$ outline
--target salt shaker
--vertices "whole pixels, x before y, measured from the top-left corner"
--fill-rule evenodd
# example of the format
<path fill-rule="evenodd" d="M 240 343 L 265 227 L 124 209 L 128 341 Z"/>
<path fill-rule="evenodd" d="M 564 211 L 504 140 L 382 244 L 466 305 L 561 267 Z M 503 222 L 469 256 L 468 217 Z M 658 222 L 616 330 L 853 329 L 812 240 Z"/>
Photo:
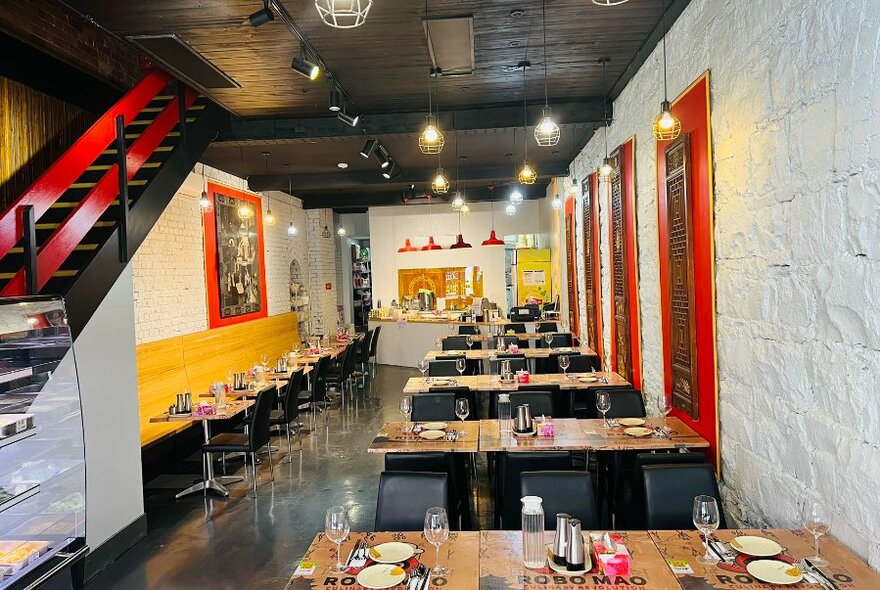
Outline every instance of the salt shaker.
<path fill-rule="evenodd" d="M 570 515 L 563 513 L 556 514 L 556 533 L 553 546 L 553 562 L 557 565 L 563 567 L 567 566 L 567 551 Z"/>
<path fill-rule="evenodd" d="M 573 518 L 568 520 L 568 542 L 566 550 L 567 571 L 583 571 L 585 568 L 585 559 L 584 544 L 581 529 L 581 521 Z"/>

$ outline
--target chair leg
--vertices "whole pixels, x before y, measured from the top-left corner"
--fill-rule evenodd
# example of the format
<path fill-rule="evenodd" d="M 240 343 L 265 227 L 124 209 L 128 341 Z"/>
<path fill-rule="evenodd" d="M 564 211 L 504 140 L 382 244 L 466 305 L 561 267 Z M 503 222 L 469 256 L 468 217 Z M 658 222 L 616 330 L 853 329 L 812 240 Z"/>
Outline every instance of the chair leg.
<path fill-rule="evenodd" d="M 225 452 L 221 454 L 222 469 L 224 476 L 227 474 L 226 465 L 226 454 Z"/>
<path fill-rule="evenodd" d="M 290 432 L 290 424 L 288 423 L 285 428 L 288 450 L 288 456 L 290 460 L 291 462 L 292 460 L 292 452 Z"/>
<path fill-rule="evenodd" d="M 257 492 L 257 479 L 256 452 L 251 453 L 252 464 L 253 474 L 253 490 L 254 498 L 256 498 Z"/>
<path fill-rule="evenodd" d="M 269 464 L 271 480 L 272 481 L 274 482 L 274 470 L 273 465 L 271 448 L 271 444 L 270 443 L 267 447 Z"/>

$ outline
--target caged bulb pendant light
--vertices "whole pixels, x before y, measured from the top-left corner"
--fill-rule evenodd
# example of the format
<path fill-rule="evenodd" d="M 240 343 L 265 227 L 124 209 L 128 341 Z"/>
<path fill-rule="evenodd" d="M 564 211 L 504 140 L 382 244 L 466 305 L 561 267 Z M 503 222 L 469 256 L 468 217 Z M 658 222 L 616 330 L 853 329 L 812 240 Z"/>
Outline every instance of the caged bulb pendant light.
<path fill-rule="evenodd" d="M 601 177 L 608 179 L 613 171 L 611 160 L 608 153 L 608 139 L 607 134 L 609 122 L 607 112 L 607 92 L 603 97 L 604 119 L 604 134 L 605 156 L 602 164 L 599 169 L 599 173 Z M 606 66 L 608 62 L 608 58 L 600 58 L 600 62 L 602 67 L 603 90 L 605 89 L 606 81 Z"/>
<path fill-rule="evenodd" d="M 345 29 L 354 28 L 362 25 L 365 21 L 372 5 L 372 0 L 315 0 L 315 5 L 320 17 L 325 24 L 334 28 Z"/>
<path fill-rule="evenodd" d="M 270 198 L 267 191 L 267 209 L 263 219 L 264 223 L 268 226 L 274 226 L 277 220 L 271 209 L 271 196 Z M 268 178 L 269 171 L 269 160 L 270 152 L 267 151 L 262 153 L 265 159 L 265 173 Z"/>
<path fill-rule="evenodd" d="M 528 139 L 526 135 L 525 142 L 525 148 L 523 165 L 517 177 L 520 183 L 524 185 L 530 185 L 535 183 L 537 178 L 537 172 L 534 167 L 528 163 Z M 526 70 L 529 65 L 528 61 L 521 62 L 523 73 L 523 96 L 524 118 L 524 127 L 527 136 L 528 125 L 527 108 L 526 83 Z"/>
<path fill-rule="evenodd" d="M 442 168 L 439 155 L 438 156 L 438 169 L 432 181 L 431 186 L 434 193 L 439 194 L 446 194 L 449 190 L 450 184 Z"/>
<path fill-rule="evenodd" d="M 426 119 L 426 125 L 418 139 L 419 148 L 422 153 L 429 155 L 441 153 L 445 144 L 445 139 L 444 135 L 437 125 L 438 118 L 434 111 L 432 96 L 432 88 L 435 76 L 435 71 L 432 66 L 429 77 L 429 110 Z M 439 115 L 439 106 L 437 111 Z"/>
<path fill-rule="evenodd" d="M 296 237 L 298 234 L 298 229 L 295 224 L 293 218 L 293 210 L 291 210 L 291 220 L 289 225 L 287 229 L 287 235 L 290 237 Z M 292 181 L 290 171 L 290 163 L 286 164 L 288 175 L 288 195 L 292 197 Z"/>
<path fill-rule="evenodd" d="M 211 212 L 213 208 L 213 204 L 208 195 L 207 188 L 207 182 L 205 172 L 205 165 L 203 162 L 202 166 L 202 170 L 203 190 L 199 199 L 198 204 L 199 210 L 203 213 L 207 213 Z"/>
<path fill-rule="evenodd" d="M 666 8 L 664 3 L 664 10 L 662 18 L 663 26 L 663 70 L 664 98 L 660 106 L 660 112 L 653 122 L 652 129 L 654 137 L 658 141 L 670 141 L 676 139 L 681 134 L 681 121 L 671 113 L 668 97 L 667 75 L 666 36 L 667 36 L 666 21 Z"/>
<path fill-rule="evenodd" d="M 545 104 L 542 110 L 542 116 L 541 120 L 534 130 L 534 137 L 539 147 L 551 147 L 557 145 L 560 139 L 560 129 L 556 122 L 552 118 L 548 99 L 547 80 L 546 21 L 546 0 L 542 0 L 542 23 L 543 45 L 544 77 L 544 84 Z"/>

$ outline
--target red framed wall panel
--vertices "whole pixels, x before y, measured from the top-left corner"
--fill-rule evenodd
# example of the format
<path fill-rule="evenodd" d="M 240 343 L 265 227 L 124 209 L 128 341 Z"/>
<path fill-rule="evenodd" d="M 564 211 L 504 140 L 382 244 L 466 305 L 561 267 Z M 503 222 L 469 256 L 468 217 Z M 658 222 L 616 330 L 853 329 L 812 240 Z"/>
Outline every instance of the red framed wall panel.
<path fill-rule="evenodd" d="M 574 196 L 570 195 L 566 199 L 564 205 L 564 226 L 566 245 L 566 273 L 568 284 L 568 316 L 570 330 L 576 337 L 580 338 L 579 314 L 579 293 L 577 276 L 576 253 L 576 224 L 575 217 L 576 201 Z"/>
<path fill-rule="evenodd" d="M 585 302 L 587 330 L 585 337 L 587 343 L 597 354 L 600 360 L 604 359 L 604 341 L 602 315 L 601 276 L 599 202 L 599 193 L 598 174 L 593 172 L 582 181 L 583 211 L 583 232 L 584 240 L 583 249 L 585 276 Z"/>

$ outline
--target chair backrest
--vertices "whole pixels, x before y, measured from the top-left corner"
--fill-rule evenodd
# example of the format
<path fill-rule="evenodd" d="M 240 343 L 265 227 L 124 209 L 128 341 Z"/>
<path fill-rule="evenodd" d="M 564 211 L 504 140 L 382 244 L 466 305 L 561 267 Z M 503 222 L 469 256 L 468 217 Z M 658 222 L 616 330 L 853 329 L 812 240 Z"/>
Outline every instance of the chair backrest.
<path fill-rule="evenodd" d="M 554 333 L 558 331 L 557 322 L 543 322 L 536 325 L 536 332 L 539 333 L 554 332 Z"/>
<path fill-rule="evenodd" d="M 284 414 L 286 423 L 289 423 L 299 416 L 298 402 L 298 395 L 301 390 L 304 377 L 304 373 L 302 368 L 292 371 L 283 401 Z"/>
<path fill-rule="evenodd" d="M 467 346 L 466 336 L 448 336 L 442 340 L 442 350 L 468 350 L 468 344 Z"/>
<path fill-rule="evenodd" d="M 370 347 L 372 343 L 373 337 L 375 330 L 368 330 L 364 337 L 360 340 L 359 345 L 359 354 L 362 362 L 366 362 L 370 354 Z"/>
<path fill-rule="evenodd" d="M 446 473 L 438 473 L 403 471 L 393 471 L 380 474 L 375 523 L 375 531 L 423 531 L 426 510 L 432 507 L 448 507 L 448 477 Z"/>
<path fill-rule="evenodd" d="M 508 323 L 504 325 L 504 331 L 506 332 L 511 331 L 515 334 L 520 334 L 526 332 L 525 323 Z"/>
<path fill-rule="evenodd" d="M 446 421 L 456 420 L 455 409 L 455 394 L 443 392 L 444 393 L 420 393 L 413 396 L 411 417 L 413 421 L 433 421 L 437 420 Z"/>
<path fill-rule="evenodd" d="M 350 377 L 355 370 L 355 365 L 358 341 L 353 341 L 347 346 L 341 367 L 343 378 Z"/>
<path fill-rule="evenodd" d="M 249 447 L 251 452 L 255 452 L 270 442 L 269 424 L 271 411 L 277 395 L 277 388 L 271 387 L 262 391 L 258 394 L 254 405 L 248 432 Z"/>
<path fill-rule="evenodd" d="M 621 512 L 619 519 L 614 522 L 618 529 L 636 530 L 642 530 L 646 529 L 645 518 L 644 477 L 642 469 L 646 466 L 659 465 L 705 464 L 705 455 L 700 452 L 662 452 L 640 453 L 636 454 L 633 461 L 633 467 L 628 476 L 627 483 L 614 502 L 620 502 L 628 508 Z"/>
<path fill-rule="evenodd" d="M 376 356 L 379 337 L 380 331 L 382 326 L 380 325 L 375 328 L 372 334 L 372 337 L 370 345 L 370 357 Z"/>
<path fill-rule="evenodd" d="M 545 530 L 554 530 L 556 526 L 556 513 L 565 513 L 580 520 L 584 531 L 600 527 L 596 497 L 590 473 L 578 471 L 537 471 L 521 473 L 521 496 L 535 495 L 542 498 L 545 521 Z"/>
<path fill-rule="evenodd" d="M 573 347 L 573 335 L 569 332 L 560 332 L 552 334 L 553 336 L 550 347 L 552 348 L 569 347 Z M 547 344 L 543 337 L 538 341 L 537 347 L 542 348 L 547 346 Z"/>
<path fill-rule="evenodd" d="M 503 360 L 504 361 L 510 361 L 511 369 L 514 372 L 526 369 L 527 363 L 524 354 L 498 354 L 495 359 L 490 360 L 491 371 L 494 375 L 500 373 Z"/>
<path fill-rule="evenodd" d="M 559 366 L 558 361 L 561 356 L 568 356 L 569 362 L 568 372 L 575 373 L 591 372 L 595 370 L 594 360 L 596 357 L 591 355 L 558 353 L 553 353 L 549 355 L 548 372 L 553 373 L 561 373 L 563 372 Z"/>
<path fill-rule="evenodd" d="M 498 341 L 501 340 L 504 342 L 504 346 L 507 347 L 511 345 L 511 344 L 516 345 L 521 345 L 520 340 L 515 336 L 506 335 L 504 336 L 500 336 L 496 338 L 496 347 Z"/>
<path fill-rule="evenodd" d="M 611 408 L 606 414 L 606 418 L 615 418 L 634 417 L 641 418 L 646 417 L 646 411 L 643 398 L 641 392 L 635 389 L 610 389 L 611 399 Z"/>
<path fill-rule="evenodd" d="M 452 394 L 456 400 L 461 399 L 467 399 L 469 407 L 469 414 L 466 421 L 479 420 L 479 412 L 474 408 L 478 408 L 476 393 L 472 391 L 467 387 L 459 387 L 433 387 L 429 388 L 429 393 L 445 393 Z"/>
<path fill-rule="evenodd" d="M 721 528 L 726 528 L 726 521 L 714 469 L 710 464 L 686 464 L 684 465 L 653 465 L 643 467 L 646 523 L 648 529 L 695 529 L 692 518 L 694 498 L 699 495 L 715 496 L 719 506 Z"/>
<path fill-rule="evenodd" d="M 457 369 L 457 360 L 453 360 L 436 360 L 429 362 L 428 376 L 459 376 L 459 373 Z"/>
<path fill-rule="evenodd" d="M 330 360 L 329 356 L 321 356 L 314 365 L 311 375 L 312 395 L 312 401 L 323 401 L 326 394 L 326 378 Z"/>
<path fill-rule="evenodd" d="M 442 452 L 420 452 L 416 453 L 386 453 L 384 456 L 384 468 L 385 472 L 396 471 L 427 472 L 444 473 L 448 471 L 450 463 L 447 454 Z"/>
<path fill-rule="evenodd" d="M 516 416 L 516 408 L 521 405 L 528 404 L 533 417 L 542 416 L 553 416 L 554 411 L 553 402 L 553 394 L 549 391 L 519 391 L 510 393 L 510 398 L 512 415 Z"/>
<path fill-rule="evenodd" d="M 501 483 L 497 500 L 495 506 L 501 517 L 502 529 L 517 530 L 521 529 L 521 473 L 542 470 L 567 471 L 572 469 L 572 459 L 571 452 L 549 451 L 539 452 L 503 452 L 499 454 L 498 476 Z"/>
<path fill-rule="evenodd" d="M 462 324 L 458 326 L 458 335 L 466 335 L 470 334 L 475 335 L 479 335 L 481 332 L 479 326 L 471 324 Z"/>

